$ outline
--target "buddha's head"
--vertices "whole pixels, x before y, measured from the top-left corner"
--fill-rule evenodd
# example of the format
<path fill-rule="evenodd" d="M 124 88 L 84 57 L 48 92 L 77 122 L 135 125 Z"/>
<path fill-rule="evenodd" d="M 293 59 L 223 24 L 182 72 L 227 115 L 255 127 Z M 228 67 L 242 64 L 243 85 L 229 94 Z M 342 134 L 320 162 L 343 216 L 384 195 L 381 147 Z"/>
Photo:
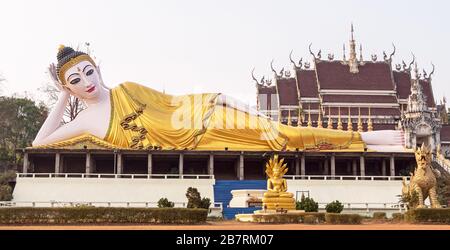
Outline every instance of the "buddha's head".
<path fill-rule="evenodd" d="M 81 99 L 94 99 L 98 97 L 102 87 L 101 78 L 94 61 L 88 54 L 80 51 L 76 51 L 72 48 L 61 45 L 58 52 L 57 57 L 58 63 L 56 69 L 60 83 L 66 88 L 71 91 L 72 94 Z"/>

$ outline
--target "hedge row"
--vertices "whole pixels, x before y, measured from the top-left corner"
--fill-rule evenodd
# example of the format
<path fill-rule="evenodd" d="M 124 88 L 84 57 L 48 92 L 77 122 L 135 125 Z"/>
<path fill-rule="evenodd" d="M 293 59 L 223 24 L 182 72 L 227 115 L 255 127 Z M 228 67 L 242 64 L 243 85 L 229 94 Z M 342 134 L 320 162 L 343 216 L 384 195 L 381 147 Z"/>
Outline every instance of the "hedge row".
<path fill-rule="evenodd" d="M 450 208 L 425 208 L 423 209 L 417 209 L 409 210 L 409 211 L 405 213 L 405 219 L 410 222 L 415 223 L 441 223 L 450 224 Z"/>
<path fill-rule="evenodd" d="M 0 224 L 74 224 L 97 223 L 146 223 L 169 224 L 194 224 L 206 222 L 208 210 L 204 209 L 170 208 L 118 208 L 110 207 L 106 208 L 98 207 L 64 207 L 60 208 L 0 208 Z"/>
<path fill-rule="evenodd" d="M 254 218 L 256 222 L 263 223 L 306 223 L 310 224 L 321 223 L 325 221 L 325 213 L 313 212 L 304 212 L 306 213 L 292 214 L 275 214 L 265 215 L 257 214 L 253 215 L 253 219 Z"/>
<path fill-rule="evenodd" d="M 362 220 L 362 216 L 361 216 L 357 214 L 344 214 L 332 213 L 328 213 L 326 214 L 325 215 L 325 220 L 327 224 L 361 224 Z"/>

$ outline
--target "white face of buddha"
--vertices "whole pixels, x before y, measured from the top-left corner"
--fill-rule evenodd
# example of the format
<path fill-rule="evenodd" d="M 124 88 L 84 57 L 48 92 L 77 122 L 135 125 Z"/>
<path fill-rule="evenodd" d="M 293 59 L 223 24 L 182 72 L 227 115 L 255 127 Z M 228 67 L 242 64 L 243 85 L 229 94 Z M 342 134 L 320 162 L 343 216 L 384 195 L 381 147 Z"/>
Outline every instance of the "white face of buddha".
<path fill-rule="evenodd" d="M 96 99 L 99 95 L 101 86 L 102 86 L 100 77 L 95 66 L 91 62 L 87 61 L 82 61 L 70 68 L 65 72 L 64 78 L 66 82 L 65 88 L 66 87 L 77 97 L 83 99 Z"/>

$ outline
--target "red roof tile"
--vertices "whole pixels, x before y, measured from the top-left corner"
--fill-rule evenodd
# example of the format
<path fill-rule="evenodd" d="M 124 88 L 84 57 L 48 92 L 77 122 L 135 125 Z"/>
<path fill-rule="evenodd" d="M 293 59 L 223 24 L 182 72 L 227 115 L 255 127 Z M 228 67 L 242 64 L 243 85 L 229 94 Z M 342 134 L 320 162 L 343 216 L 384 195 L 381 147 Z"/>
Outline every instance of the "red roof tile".
<path fill-rule="evenodd" d="M 300 92 L 300 97 L 318 97 L 318 87 L 317 83 L 316 74 L 314 70 L 308 70 L 298 69 L 300 70 L 296 70 L 296 74 L 298 83 L 298 87 Z"/>
<path fill-rule="evenodd" d="M 411 80 L 410 74 L 409 72 L 405 72 L 393 71 L 394 80 L 396 84 L 397 88 L 398 97 L 401 99 L 406 99 L 410 96 Z"/>
<path fill-rule="evenodd" d="M 299 101 L 298 98 L 297 85 L 295 79 L 296 78 L 281 78 L 276 81 L 278 93 L 279 93 L 279 99 L 280 105 L 298 105 Z"/>
<path fill-rule="evenodd" d="M 388 63 L 381 62 L 374 63 L 372 62 L 367 62 L 363 65 L 358 67 L 359 73 L 354 74 L 349 71 L 349 66 L 343 64 L 339 61 L 321 61 L 316 63 L 316 69 L 321 89 L 333 89 L 356 90 L 394 90 L 393 80 L 391 74 L 391 69 Z"/>
<path fill-rule="evenodd" d="M 426 96 L 427 100 L 427 106 L 430 107 L 435 107 L 435 104 L 434 97 L 432 89 L 431 82 L 430 82 L 426 80 L 420 80 L 419 83 L 420 83 L 422 87 L 423 93 Z"/>
<path fill-rule="evenodd" d="M 354 94 L 356 95 L 322 95 L 323 99 L 322 98 L 323 102 L 337 102 L 356 103 L 398 103 L 397 99 L 395 96 L 383 95 L 358 95 Z"/>

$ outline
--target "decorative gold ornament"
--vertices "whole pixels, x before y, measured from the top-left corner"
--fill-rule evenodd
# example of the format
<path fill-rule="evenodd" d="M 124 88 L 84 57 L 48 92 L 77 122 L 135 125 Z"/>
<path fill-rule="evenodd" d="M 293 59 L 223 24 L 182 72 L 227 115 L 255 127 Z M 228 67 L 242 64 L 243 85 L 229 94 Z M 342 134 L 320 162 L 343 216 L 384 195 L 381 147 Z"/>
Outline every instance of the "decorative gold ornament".
<path fill-rule="evenodd" d="M 339 130 L 343 130 L 343 125 L 341 120 L 341 116 L 340 107 L 338 109 L 338 120 L 337 129 Z"/>
<path fill-rule="evenodd" d="M 329 129 L 333 129 L 333 124 L 331 116 L 331 110 L 329 105 L 328 114 L 328 121 L 327 128 Z"/>
<path fill-rule="evenodd" d="M 372 131 L 373 131 L 373 126 L 371 116 L 371 109 L 369 106 L 368 113 L 368 121 L 367 128 L 369 132 Z"/>

